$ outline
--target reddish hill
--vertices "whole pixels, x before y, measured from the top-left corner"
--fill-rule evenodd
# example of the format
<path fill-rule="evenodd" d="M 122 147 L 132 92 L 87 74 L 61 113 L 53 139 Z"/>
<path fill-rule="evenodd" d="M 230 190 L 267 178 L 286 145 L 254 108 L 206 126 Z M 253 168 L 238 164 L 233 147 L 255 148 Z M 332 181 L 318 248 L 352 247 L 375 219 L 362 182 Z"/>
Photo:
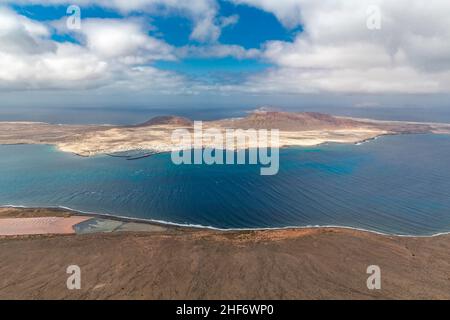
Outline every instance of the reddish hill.
<path fill-rule="evenodd" d="M 320 113 L 312 112 L 293 113 L 289 112 L 269 111 L 255 111 L 245 118 L 220 120 L 222 121 L 216 121 L 220 126 L 225 127 L 248 129 L 252 128 L 257 129 L 278 129 L 287 131 L 306 130 L 329 129 L 359 127 L 364 123 L 350 119 L 342 118 Z"/>
<path fill-rule="evenodd" d="M 139 127 L 147 126 L 164 125 L 186 126 L 190 126 L 194 124 L 193 123 L 190 119 L 182 117 L 176 116 L 157 116 L 141 124 L 136 125 Z"/>

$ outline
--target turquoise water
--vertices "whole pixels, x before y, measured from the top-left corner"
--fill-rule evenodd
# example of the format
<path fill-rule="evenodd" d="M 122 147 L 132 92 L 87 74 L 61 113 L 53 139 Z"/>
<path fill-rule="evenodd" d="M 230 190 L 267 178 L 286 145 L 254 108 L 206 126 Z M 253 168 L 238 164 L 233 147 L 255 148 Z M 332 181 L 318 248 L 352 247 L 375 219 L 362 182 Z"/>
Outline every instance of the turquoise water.
<path fill-rule="evenodd" d="M 169 153 L 134 161 L 106 156 L 84 158 L 57 151 L 54 147 L 28 145 L 0 146 L 0 205 L 17 205 L 43 207 L 63 206 L 82 211 L 183 224 L 207 226 L 218 228 L 273 228 L 293 226 L 342 226 L 359 228 L 386 233 L 409 235 L 429 235 L 450 231 L 450 135 L 404 135 L 386 137 L 361 145 L 326 145 L 310 148 L 289 148 L 280 151 L 280 173 L 275 176 L 260 176 L 260 167 L 252 165 L 187 165 L 177 166 L 172 164 Z"/>

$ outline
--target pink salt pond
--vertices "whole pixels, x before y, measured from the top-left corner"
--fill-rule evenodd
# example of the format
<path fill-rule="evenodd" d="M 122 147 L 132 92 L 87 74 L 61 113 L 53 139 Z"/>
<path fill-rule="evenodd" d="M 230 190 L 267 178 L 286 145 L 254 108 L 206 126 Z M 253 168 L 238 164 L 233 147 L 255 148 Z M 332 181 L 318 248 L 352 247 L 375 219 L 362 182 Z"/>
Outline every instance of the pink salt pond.
<path fill-rule="evenodd" d="M 55 234 L 75 234 L 74 226 L 80 223 L 91 219 L 90 217 L 76 216 L 71 217 L 53 217 L 31 218 L 14 218 L 0 219 L 0 236 L 9 236 L 32 235 Z"/>

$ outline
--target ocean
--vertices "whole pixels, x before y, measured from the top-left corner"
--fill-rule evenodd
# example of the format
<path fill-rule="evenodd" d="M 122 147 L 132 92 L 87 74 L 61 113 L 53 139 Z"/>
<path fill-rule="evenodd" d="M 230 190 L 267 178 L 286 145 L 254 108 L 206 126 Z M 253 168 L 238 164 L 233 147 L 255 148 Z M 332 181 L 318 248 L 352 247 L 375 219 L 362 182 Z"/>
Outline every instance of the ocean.
<path fill-rule="evenodd" d="M 282 149 L 280 153 L 280 172 L 274 176 L 261 176 L 259 165 L 173 165 L 169 154 L 160 154 L 134 161 L 107 156 L 85 158 L 58 151 L 54 146 L 40 145 L 0 145 L 0 206 L 65 207 L 80 211 L 185 225 L 209 227 L 222 229 L 273 228 L 319 226 L 336 226 L 356 228 L 389 234 L 427 236 L 450 231 L 450 135 L 411 135 L 387 136 L 359 145 L 328 144 L 315 147 Z"/>
<path fill-rule="evenodd" d="M 245 107 L 229 105 L 220 107 L 201 106 L 193 107 L 172 106 L 164 107 L 88 107 L 16 107 L 0 108 L 0 121 L 31 121 L 46 122 L 56 124 L 103 124 L 126 125 L 142 123 L 156 116 L 169 115 L 183 116 L 195 120 L 214 120 L 235 117 L 244 117 L 259 106 L 254 104 L 250 104 Z M 450 123 L 450 112 L 448 107 L 347 107 L 322 107 L 318 106 L 306 107 L 288 107 L 274 108 L 274 109 L 292 112 L 320 112 L 334 115 L 376 119 L 381 120 L 390 120 L 424 122 L 433 122 Z"/>

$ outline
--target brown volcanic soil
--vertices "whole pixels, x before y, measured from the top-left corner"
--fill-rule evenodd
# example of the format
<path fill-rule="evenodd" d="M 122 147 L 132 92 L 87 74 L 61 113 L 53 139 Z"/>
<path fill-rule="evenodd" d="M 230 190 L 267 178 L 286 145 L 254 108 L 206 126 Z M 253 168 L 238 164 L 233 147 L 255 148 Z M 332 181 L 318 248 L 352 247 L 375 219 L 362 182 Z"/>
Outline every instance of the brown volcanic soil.
<path fill-rule="evenodd" d="M 116 233 L 106 234 L 9 238 L 0 239 L 0 299 L 7 299 L 177 299 L 375 299 L 450 298 L 450 235 L 431 238 L 405 238 L 391 237 L 344 229 L 317 229 L 241 232 L 221 232 L 174 228 L 167 231 L 148 233 Z M 66 287 L 66 267 L 73 264 L 80 265 L 82 272 L 82 290 L 69 292 Z M 366 267 L 374 264 L 380 266 L 382 271 L 382 289 L 378 291 L 369 291 L 366 286 Z"/>
<path fill-rule="evenodd" d="M 295 113 L 291 112 L 269 111 L 254 111 L 245 118 L 231 119 L 227 119 L 214 122 L 223 127 L 228 127 L 246 129 L 277 129 L 285 131 L 300 131 L 309 130 L 332 129 L 342 129 L 366 126 L 370 127 L 371 124 L 347 118 L 343 118 L 321 113 L 309 112 L 303 112 Z"/>
<path fill-rule="evenodd" d="M 7 207 L 5 208 L 0 208 L 0 219 L 5 218 L 25 218 L 48 217 L 52 217 L 56 216 L 61 217 L 70 217 L 74 213 L 67 210 L 60 209 L 44 208 L 11 208 Z"/>
<path fill-rule="evenodd" d="M 150 119 L 150 120 L 136 126 L 136 127 L 140 127 L 160 125 L 174 125 L 184 127 L 184 126 L 188 127 L 193 125 L 193 121 L 187 118 L 176 116 L 160 116 Z"/>
<path fill-rule="evenodd" d="M 371 127 L 373 124 L 347 118 L 343 118 L 321 113 L 309 112 L 300 112 L 296 113 L 276 111 L 254 111 L 244 118 L 237 118 L 225 119 L 214 121 L 206 121 L 205 123 L 208 127 L 212 127 L 248 129 L 277 129 L 285 131 L 297 131 L 327 129 L 342 129 L 366 126 Z M 157 116 L 141 124 L 136 125 L 135 127 L 157 126 L 167 125 L 185 127 L 192 127 L 193 121 L 187 118 L 176 116 Z"/>

